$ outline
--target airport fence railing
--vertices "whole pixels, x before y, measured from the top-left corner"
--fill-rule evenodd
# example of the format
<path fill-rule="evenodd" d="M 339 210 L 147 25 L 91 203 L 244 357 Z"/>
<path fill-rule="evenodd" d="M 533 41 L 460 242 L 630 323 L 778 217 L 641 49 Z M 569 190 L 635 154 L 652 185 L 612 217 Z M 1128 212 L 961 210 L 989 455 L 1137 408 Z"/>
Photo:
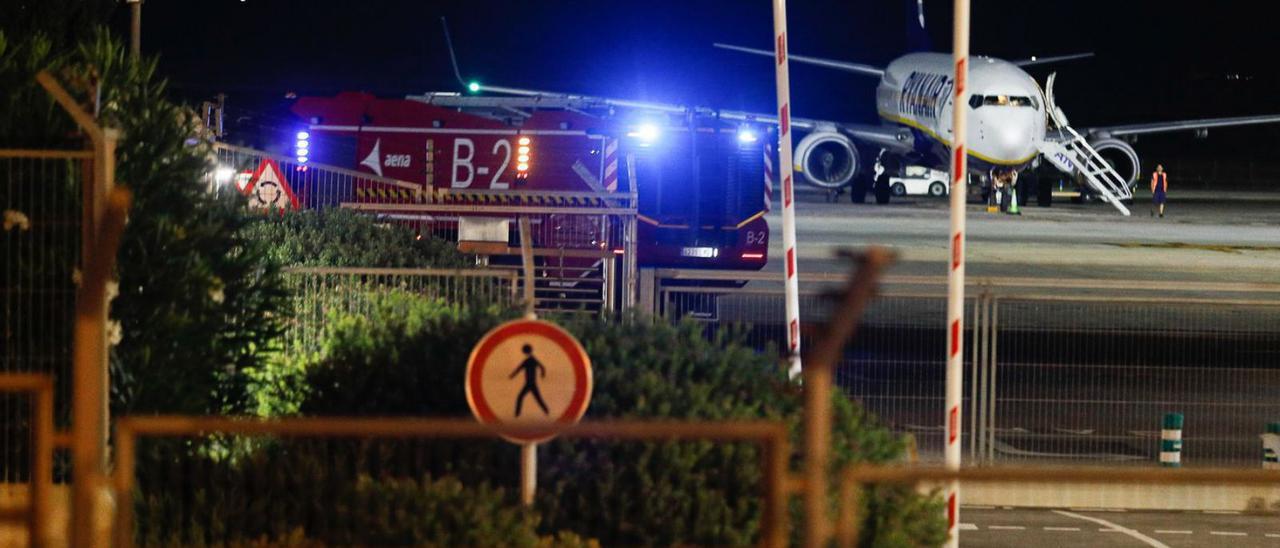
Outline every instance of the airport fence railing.
<path fill-rule="evenodd" d="M 530 426 L 498 428 L 466 419 L 370 418 L 304 418 L 264 420 L 203 417 L 127 417 L 117 422 L 114 488 L 131 504 L 117 505 L 114 546 L 269 545 L 476 545 L 539 544 L 539 538 L 530 538 L 538 518 L 510 507 L 520 476 L 520 447 L 496 438 L 500 434 L 528 434 Z M 760 545 L 781 546 L 788 527 L 785 501 L 790 444 L 786 425 L 770 421 L 680 422 L 670 420 L 597 422 L 551 428 L 562 440 L 540 450 L 546 457 L 597 458 L 608 445 L 642 442 L 749 444 L 759 448 Z M 636 497 L 660 497 L 664 494 L 636 492 Z"/>
<path fill-rule="evenodd" d="M 535 191 L 516 189 L 478 190 L 434 186 L 428 182 L 405 181 L 223 143 L 214 143 L 215 169 L 208 174 L 210 187 L 219 192 L 241 192 L 250 195 L 250 204 L 265 207 L 294 207 L 310 210 L 342 208 L 361 212 L 414 229 L 421 237 L 433 237 L 456 244 L 463 252 L 476 255 L 491 268 L 520 269 L 522 246 L 530 246 L 534 261 L 537 309 L 545 311 L 600 313 L 631 306 L 636 270 L 637 195 L 632 192 L 605 192 Z M 274 164 L 289 192 L 257 182 L 270 164 Z M 520 234 L 519 219 L 529 219 L 528 234 Z"/>
<path fill-rule="evenodd" d="M 1260 466 L 1263 451 L 1259 437 L 1270 422 L 1280 421 L 1280 363 L 1280 284 L 1177 282 L 1093 282 L 1077 280 L 973 278 L 967 292 L 963 446 L 968 461 L 984 463 L 1063 463 L 1142 466 L 1158 464 L 1163 416 L 1173 412 L 1184 416 L 1182 460 L 1185 466 Z M 836 372 L 837 385 L 896 430 L 916 435 L 924 460 L 941 460 L 943 426 L 945 278 L 886 276 L 880 296 L 868 307 L 857 340 L 848 345 Z M 732 328 L 749 344 L 763 351 L 780 352 L 785 346 L 781 283 L 765 272 L 646 271 L 642 279 L 655 314 L 673 321 L 686 318 L 705 323 L 708 329 Z M 838 279 L 819 275 L 801 279 L 801 325 L 816 326 L 830 317 L 827 295 Z M 810 343 L 810 330 L 802 330 L 802 346 Z"/>
<path fill-rule="evenodd" d="M 495 269 L 341 268 L 335 267 L 290 267 L 283 271 L 293 299 L 293 317 L 284 338 L 291 351 L 313 353 L 321 351 L 328 322 L 337 315 L 368 315 L 381 303 L 398 295 L 432 298 L 447 303 L 476 303 L 514 306 L 518 300 L 519 284 L 517 271 Z"/>

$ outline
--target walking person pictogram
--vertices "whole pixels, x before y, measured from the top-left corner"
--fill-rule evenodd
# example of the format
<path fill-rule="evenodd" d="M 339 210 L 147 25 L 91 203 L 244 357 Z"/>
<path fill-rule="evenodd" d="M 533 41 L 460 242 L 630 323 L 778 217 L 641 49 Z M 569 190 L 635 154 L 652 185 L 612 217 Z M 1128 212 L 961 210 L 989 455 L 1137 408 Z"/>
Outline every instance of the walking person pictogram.
<path fill-rule="evenodd" d="M 546 378 L 546 369 L 532 354 L 532 346 L 526 343 L 522 348 L 523 353 L 527 356 L 513 371 L 507 379 L 515 378 L 522 370 L 525 375 L 525 383 L 516 400 L 515 418 L 521 415 L 523 401 L 527 395 L 531 393 L 544 414 L 549 415 L 549 410 L 539 390 L 537 381 L 539 377 Z"/>

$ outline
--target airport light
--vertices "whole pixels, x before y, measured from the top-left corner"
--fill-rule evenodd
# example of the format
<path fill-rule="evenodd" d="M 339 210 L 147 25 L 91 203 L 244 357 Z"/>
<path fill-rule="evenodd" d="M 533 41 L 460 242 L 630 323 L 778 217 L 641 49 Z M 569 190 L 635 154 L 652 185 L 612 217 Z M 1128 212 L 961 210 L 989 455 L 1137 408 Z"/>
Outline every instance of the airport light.
<path fill-rule="evenodd" d="M 473 93 L 477 93 L 481 90 L 481 85 L 476 81 L 471 81 L 467 86 L 468 90 Z"/>
<path fill-rule="evenodd" d="M 310 138 L 309 132 L 305 131 L 301 131 L 297 132 L 296 137 L 299 140 L 306 140 Z"/>
<path fill-rule="evenodd" d="M 738 142 L 741 144 L 750 144 L 758 141 L 758 135 L 749 127 L 744 126 L 738 130 L 737 135 Z"/>

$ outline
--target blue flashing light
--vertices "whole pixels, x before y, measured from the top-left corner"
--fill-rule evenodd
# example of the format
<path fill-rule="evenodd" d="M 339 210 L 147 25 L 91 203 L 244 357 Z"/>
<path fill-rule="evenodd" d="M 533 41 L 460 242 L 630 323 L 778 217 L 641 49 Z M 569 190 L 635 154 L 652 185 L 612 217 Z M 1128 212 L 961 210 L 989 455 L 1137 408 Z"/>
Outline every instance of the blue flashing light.
<path fill-rule="evenodd" d="M 661 132 L 657 125 L 650 123 L 645 123 L 638 126 L 632 131 L 627 134 L 630 137 L 635 138 L 641 141 L 642 146 L 652 144 L 658 140 Z"/>
<path fill-rule="evenodd" d="M 467 86 L 469 91 L 473 93 L 476 93 L 480 91 L 481 87 L 479 83 L 475 81 L 471 81 Z"/>
<path fill-rule="evenodd" d="M 304 149 L 309 148 L 309 141 L 307 140 L 298 140 L 296 143 L 296 147 L 300 149 Z"/>
<path fill-rule="evenodd" d="M 301 156 L 297 158 L 298 163 L 303 164 L 307 163 L 309 159 L 305 156 Z"/>
<path fill-rule="evenodd" d="M 305 131 L 300 131 L 296 133 L 296 138 L 300 141 L 306 140 L 310 138 L 309 132 Z"/>
<path fill-rule="evenodd" d="M 308 156 L 309 152 L 306 148 L 300 148 L 296 150 L 296 155 L 299 157 L 303 157 Z"/>
<path fill-rule="evenodd" d="M 741 144 L 748 144 L 758 142 L 758 135 L 748 127 L 744 127 L 738 130 L 737 135 L 738 142 Z"/>

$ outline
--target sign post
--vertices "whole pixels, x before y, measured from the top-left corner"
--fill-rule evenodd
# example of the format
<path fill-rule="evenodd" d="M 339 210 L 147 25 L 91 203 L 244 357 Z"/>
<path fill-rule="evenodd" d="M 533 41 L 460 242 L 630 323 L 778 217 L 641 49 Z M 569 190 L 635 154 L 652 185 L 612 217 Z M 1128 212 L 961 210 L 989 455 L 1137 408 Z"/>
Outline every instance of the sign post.
<path fill-rule="evenodd" d="M 789 376 L 794 379 L 800 375 L 802 366 L 801 359 L 798 284 L 796 262 L 796 242 L 793 192 L 792 135 L 790 131 L 789 76 L 787 51 L 786 0 L 773 0 L 774 35 L 776 70 L 776 88 L 778 108 L 778 128 L 779 176 L 782 184 L 784 269 L 785 277 L 785 306 L 788 337 L 788 350 L 790 363 Z"/>
<path fill-rule="evenodd" d="M 536 487 L 536 449 L 538 444 L 553 438 L 554 432 L 540 431 L 536 427 L 572 425 L 581 418 L 589 405 L 593 384 L 590 360 L 580 343 L 570 334 L 551 322 L 527 318 L 506 322 L 488 332 L 473 349 L 468 362 L 464 384 L 467 401 L 474 416 L 484 424 L 532 427 L 529 431 L 502 437 L 521 446 L 521 499 L 526 506 L 532 504 Z"/>
<path fill-rule="evenodd" d="M 969 0 L 954 0 L 953 58 L 954 62 L 953 132 L 950 201 L 950 267 L 948 271 L 946 388 L 945 393 L 945 419 L 947 436 L 943 463 L 948 470 L 959 470 L 961 463 L 960 432 L 961 426 L 960 414 L 963 376 L 963 324 L 965 277 L 965 245 L 967 182 L 966 117 L 969 46 Z M 946 485 L 946 506 L 948 530 L 947 547 L 958 547 L 959 499 L 959 483 L 953 480 Z"/>

